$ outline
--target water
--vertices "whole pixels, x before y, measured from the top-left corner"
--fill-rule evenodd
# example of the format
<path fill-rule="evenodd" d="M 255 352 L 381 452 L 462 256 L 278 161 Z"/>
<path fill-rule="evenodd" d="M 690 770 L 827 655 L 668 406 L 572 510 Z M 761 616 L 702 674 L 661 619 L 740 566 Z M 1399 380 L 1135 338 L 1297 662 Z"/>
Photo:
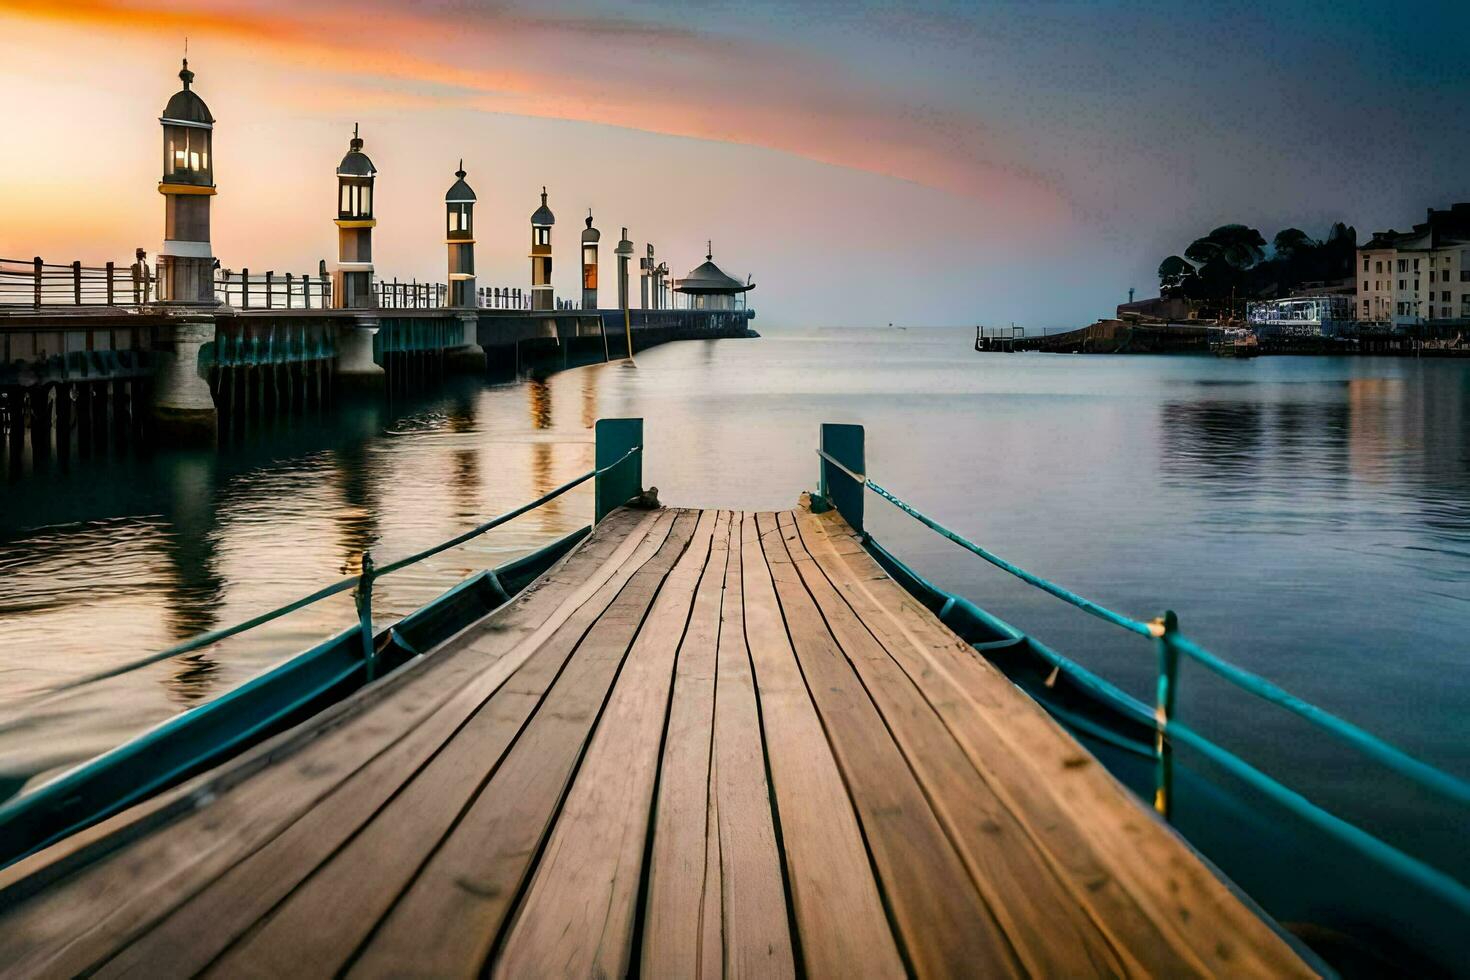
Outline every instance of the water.
<path fill-rule="evenodd" d="M 460 384 L 398 412 L 364 407 L 257 437 L 229 453 L 162 453 L 34 474 L 6 485 L 0 527 L 0 711 L 9 716 L 60 683 L 247 617 L 358 569 L 365 547 L 381 562 L 419 549 L 544 492 L 591 467 L 594 419 L 638 414 L 647 420 L 646 478 L 671 505 L 788 508 L 815 480 L 818 422 L 864 423 L 871 477 L 943 522 L 1028 568 L 1141 619 L 1172 607 L 1189 633 L 1234 661 L 1452 771 L 1470 777 L 1470 362 L 1399 359 L 1116 357 L 973 354 L 965 331 L 771 331 L 762 340 L 675 343 L 640 354 L 637 368 L 602 364 L 519 385 Z M 27 724 L 0 731 L 0 769 L 21 779 L 90 755 L 235 684 L 353 621 L 350 596 L 340 596 L 242 637 L 51 702 Z M 1178 709 L 1182 718 L 1310 794 L 1411 848 L 1438 851 L 1457 820 L 1308 728 L 1186 665 Z M 1154 664 L 1149 646 L 1019 585 L 869 495 L 869 528 L 925 575 L 1031 632 L 1145 698 Z M 378 584 L 378 615 L 387 623 L 477 569 L 511 559 L 588 522 L 591 490 L 585 486 L 507 527 Z"/>

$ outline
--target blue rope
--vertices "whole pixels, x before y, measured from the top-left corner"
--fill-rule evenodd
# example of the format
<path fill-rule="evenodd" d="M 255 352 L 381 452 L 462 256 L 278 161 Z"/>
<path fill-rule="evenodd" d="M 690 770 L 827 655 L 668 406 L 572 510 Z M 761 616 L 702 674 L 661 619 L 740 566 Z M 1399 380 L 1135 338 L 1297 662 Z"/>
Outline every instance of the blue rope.
<path fill-rule="evenodd" d="M 1259 676 L 1232 665 L 1180 634 L 1175 633 L 1170 638 L 1178 650 L 1243 689 L 1304 718 L 1406 777 L 1463 805 L 1470 805 L 1470 783 L 1425 763 L 1337 716 L 1297 697 Z M 1155 638 L 1162 635 L 1153 624 L 1132 619 L 1098 604 L 1009 562 L 945 527 L 864 476 L 865 486 L 928 527 L 995 566 L 1090 614 L 1139 635 Z M 1080 672 L 1095 681 L 1100 680 L 1076 664 L 1065 662 L 1057 665 L 1070 672 Z"/>
<path fill-rule="evenodd" d="M 933 530 L 990 563 L 1088 613 L 1139 635 L 1152 638 L 1154 634 L 1149 624 L 1129 618 L 1091 601 L 1041 577 L 1027 571 L 961 536 L 928 517 L 871 480 L 866 480 L 866 486 Z"/>
<path fill-rule="evenodd" d="M 361 576 L 345 578 L 308 595 L 234 625 L 197 636 L 184 642 L 125 664 L 79 678 L 59 686 L 48 693 L 48 697 L 111 678 L 208 646 L 283 616 L 328 597 L 350 590 L 359 584 Z M 642 451 L 636 446 L 621 458 L 606 466 L 583 474 L 530 502 L 498 516 L 433 547 L 379 567 L 371 574 L 374 579 L 411 565 L 477 537 L 566 493 L 583 483 L 607 472 Z"/>

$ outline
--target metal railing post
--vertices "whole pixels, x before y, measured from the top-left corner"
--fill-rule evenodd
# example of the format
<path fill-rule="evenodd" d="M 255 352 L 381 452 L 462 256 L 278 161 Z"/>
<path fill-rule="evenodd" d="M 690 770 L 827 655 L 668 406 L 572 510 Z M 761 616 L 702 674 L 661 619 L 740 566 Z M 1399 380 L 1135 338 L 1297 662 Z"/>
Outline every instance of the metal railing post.
<path fill-rule="evenodd" d="M 1166 820 L 1172 820 L 1174 796 L 1173 789 L 1173 762 L 1172 745 L 1166 729 L 1175 712 L 1179 655 L 1175 640 L 1178 630 L 1178 620 L 1174 611 L 1168 611 L 1150 623 L 1150 630 L 1155 638 L 1158 670 L 1155 703 L 1155 757 L 1156 763 L 1154 808 Z"/>
<path fill-rule="evenodd" d="M 365 552 L 362 559 L 362 569 L 355 594 L 355 602 L 358 615 L 362 646 L 366 680 L 370 682 L 375 678 L 375 654 L 372 624 L 372 592 L 375 575 L 375 567 L 371 554 Z"/>
<path fill-rule="evenodd" d="M 596 475 L 594 483 L 594 524 L 599 523 L 606 515 L 642 492 L 642 454 L 641 451 L 607 472 Z M 618 419 L 598 419 L 595 428 L 595 468 L 599 470 L 612 465 L 633 450 L 643 446 L 643 418 L 622 418 Z"/>
<path fill-rule="evenodd" d="M 38 310 L 42 307 L 43 259 L 38 256 L 33 258 L 34 278 L 34 307 Z"/>
<path fill-rule="evenodd" d="M 79 260 L 75 260 L 72 264 L 73 287 L 74 293 L 74 305 L 78 306 L 82 305 L 82 279 L 81 264 Z"/>
<path fill-rule="evenodd" d="M 108 261 L 105 266 L 106 284 L 106 302 L 109 307 L 114 306 L 114 275 L 115 269 L 114 262 Z"/>
<path fill-rule="evenodd" d="M 266 309 L 272 308 L 273 302 L 273 296 L 274 274 L 273 270 L 269 270 L 265 275 L 266 303 Z"/>
<path fill-rule="evenodd" d="M 864 484 L 826 459 L 820 459 L 819 495 L 836 509 L 855 532 L 863 533 L 864 503 Z M 863 425 L 823 423 L 820 430 L 820 449 L 854 473 L 865 474 L 865 438 Z"/>
<path fill-rule="evenodd" d="M 242 290 L 241 309 L 249 309 L 249 274 L 248 267 L 243 267 L 241 273 L 241 286 Z"/>

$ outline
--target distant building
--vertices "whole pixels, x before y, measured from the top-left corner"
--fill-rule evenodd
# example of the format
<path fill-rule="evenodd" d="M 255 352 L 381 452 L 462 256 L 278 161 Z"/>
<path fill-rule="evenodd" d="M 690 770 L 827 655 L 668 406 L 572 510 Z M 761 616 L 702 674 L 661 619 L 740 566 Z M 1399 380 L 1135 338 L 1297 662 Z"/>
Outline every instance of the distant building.
<path fill-rule="evenodd" d="M 1189 302 L 1184 297 L 1157 297 L 1120 304 L 1116 307 L 1117 318 L 1122 320 L 1137 319 L 1155 319 L 1169 322 L 1187 320 L 1190 316 Z"/>
<path fill-rule="evenodd" d="M 1350 330 L 1356 319 L 1354 297 L 1327 293 L 1248 303 L 1247 319 L 1256 336 L 1266 339 L 1281 337 L 1335 337 Z"/>
<path fill-rule="evenodd" d="M 674 287 L 676 291 L 689 297 L 691 308 L 710 310 L 730 310 L 744 307 L 744 293 L 754 288 L 754 283 L 743 283 L 729 276 L 712 262 L 712 243 L 704 263 L 690 272 L 688 276 L 677 281 Z"/>
<path fill-rule="evenodd" d="M 1377 233 L 1357 251 L 1356 274 L 1356 313 L 1360 319 L 1405 325 L 1470 320 L 1470 203 L 1457 203 L 1447 210 L 1429 209 L 1426 222 L 1415 225 L 1411 232 L 1386 231 Z"/>

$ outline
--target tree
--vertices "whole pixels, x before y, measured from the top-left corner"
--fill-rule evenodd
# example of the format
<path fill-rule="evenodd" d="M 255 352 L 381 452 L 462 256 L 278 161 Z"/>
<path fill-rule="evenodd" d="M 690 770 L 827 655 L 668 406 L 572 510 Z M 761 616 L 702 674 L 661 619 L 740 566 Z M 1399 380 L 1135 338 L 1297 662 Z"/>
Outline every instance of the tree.
<path fill-rule="evenodd" d="M 1296 228 L 1287 228 L 1277 233 L 1272 242 L 1272 247 L 1275 257 L 1289 261 L 1308 254 L 1320 247 L 1320 243 L 1312 239 L 1304 232 Z"/>
<path fill-rule="evenodd" d="M 1248 269 L 1264 259 L 1266 243 L 1258 230 L 1239 224 L 1228 224 L 1215 229 L 1208 235 L 1193 242 L 1185 252 L 1185 257 L 1201 267 L 1213 259 L 1219 259 L 1238 271 Z"/>
<path fill-rule="evenodd" d="M 1161 295 L 1173 295 L 1186 291 L 1190 280 L 1195 278 L 1195 268 L 1190 262 L 1178 255 L 1171 255 L 1162 262 L 1158 269 Z"/>

